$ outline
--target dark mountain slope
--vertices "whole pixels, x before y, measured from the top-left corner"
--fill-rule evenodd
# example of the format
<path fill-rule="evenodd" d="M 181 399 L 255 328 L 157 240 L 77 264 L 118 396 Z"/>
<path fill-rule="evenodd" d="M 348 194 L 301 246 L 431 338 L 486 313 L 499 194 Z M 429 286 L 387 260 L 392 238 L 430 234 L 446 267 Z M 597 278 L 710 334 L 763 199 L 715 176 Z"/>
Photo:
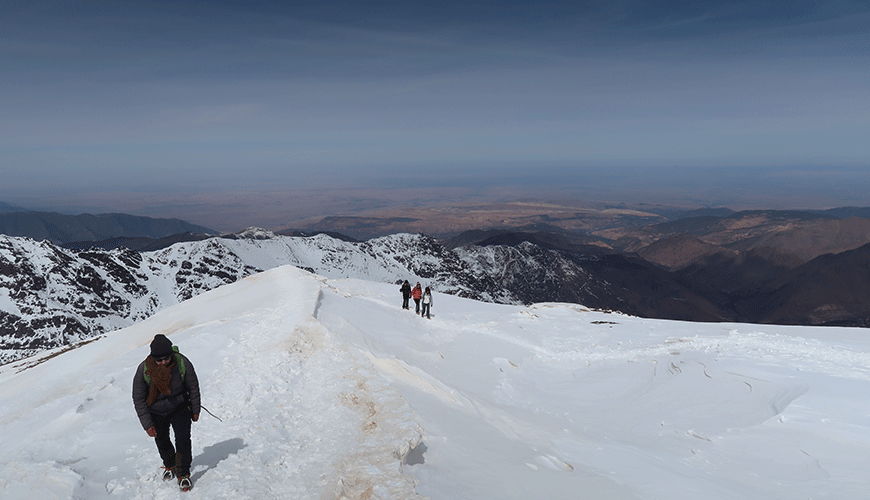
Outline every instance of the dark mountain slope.
<path fill-rule="evenodd" d="M 19 212 L 26 212 L 27 210 L 21 207 L 18 207 L 4 202 L 0 202 L 0 213 Z"/>
<path fill-rule="evenodd" d="M 532 235 L 521 233 L 504 233 L 486 239 L 479 244 L 458 248 L 454 250 L 478 272 L 489 276 L 512 295 L 524 303 L 559 301 L 577 303 L 594 308 L 611 309 L 639 316 L 701 321 L 719 321 L 731 318 L 708 300 L 698 295 L 668 272 L 636 256 L 619 254 L 596 246 L 572 245 L 560 240 L 551 241 Z"/>
<path fill-rule="evenodd" d="M 675 236 L 666 237 L 640 249 L 637 254 L 649 262 L 657 264 L 669 270 L 678 270 L 688 267 L 693 264 L 713 260 L 732 260 L 738 258 L 739 252 L 706 242 L 694 236 L 686 234 L 680 234 Z"/>
<path fill-rule="evenodd" d="M 870 218 L 870 207 L 840 207 L 819 211 L 818 212 L 828 215 L 843 219 L 853 217 Z"/>
<path fill-rule="evenodd" d="M 189 232 L 216 235 L 216 231 L 177 219 L 159 219 L 121 214 L 102 214 L 98 215 L 84 214 L 74 216 L 48 212 L 13 212 L 0 214 L 0 234 L 25 237 L 40 241 L 46 240 L 59 244 L 86 241 L 97 241 L 121 237 L 135 237 L 162 238 L 175 234 Z"/>
<path fill-rule="evenodd" d="M 604 236 L 614 239 L 612 246 L 623 251 L 631 252 L 636 251 L 658 240 L 679 235 L 689 235 L 694 236 L 708 243 L 739 250 L 747 249 L 756 246 L 763 245 L 763 238 L 769 235 L 815 227 L 830 231 L 839 231 L 839 219 L 831 215 L 798 211 L 756 210 L 736 212 L 725 217 L 709 216 L 687 218 L 648 226 L 642 228 L 616 231 Z M 870 230 L 870 219 L 866 219 L 868 232 Z"/>
<path fill-rule="evenodd" d="M 466 231 L 454 237 L 440 241 L 448 249 L 471 245 L 484 246 L 500 245 L 515 246 L 523 242 L 528 242 L 550 250 L 562 250 L 600 255 L 614 253 L 612 249 L 597 238 L 574 232 L 562 230 L 554 227 L 549 227 L 544 230 L 531 230 L 527 228 L 521 228 L 514 230 L 495 229 Z"/>
<path fill-rule="evenodd" d="M 194 241 L 199 241 L 213 237 L 207 234 L 199 233 L 185 232 L 167 236 L 162 238 L 134 237 L 117 237 L 99 241 L 82 241 L 63 244 L 62 247 L 73 250 L 85 250 L 96 248 L 106 250 L 110 250 L 122 248 L 139 252 L 154 251 L 166 248 L 176 243 Z"/>
<path fill-rule="evenodd" d="M 739 310 L 753 321 L 763 323 L 822 325 L 870 326 L 870 243 L 857 249 L 837 254 L 824 255 L 786 273 L 771 284 L 770 289 L 742 301 L 739 305 Z"/>
<path fill-rule="evenodd" d="M 610 285 L 612 296 L 588 296 L 576 302 L 592 307 L 613 308 L 637 316 L 667 319 L 698 321 L 732 321 L 734 317 L 679 281 L 671 274 L 639 258 L 623 255 L 605 255 L 600 258 L 583 262 L 583 268 L 598 280 Z"/>
<path fill-rule="evenodd" d="M 707 258 L 719 253 L 717 266 L 721 267 L 723 257 L 730 253 L 738 264 L 743 260 L 739 253 L 752 252 L 755 258 L 770 258 L 772 268 L 795 267 L 826 253 L 838 253 L 854 249 L 870 242 L 870 219 L 855 217 L 840 219 L 829 215 L 795 211 L 744 211 L 725 217 L 699 217 L 658 224 L 623 234 L 612 246 L 623 251 L 635 251 L 650 261 L 672 270 L 678 270 L 696 264 L 699 268 L 707 265 Z M 692 254 L 697 256 L 697 262 L 692 261 Z"/>

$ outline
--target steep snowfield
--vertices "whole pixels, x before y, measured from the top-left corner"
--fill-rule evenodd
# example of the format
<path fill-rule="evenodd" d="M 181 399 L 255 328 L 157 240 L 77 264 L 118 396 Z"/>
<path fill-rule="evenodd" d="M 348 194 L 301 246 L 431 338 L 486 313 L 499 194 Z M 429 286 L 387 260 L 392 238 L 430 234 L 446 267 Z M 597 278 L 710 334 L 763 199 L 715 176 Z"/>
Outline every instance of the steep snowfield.
<path fill-rule="evenodd" d="M 53 352 L 0 367 L 0 488 L 5 498 L 178 498 L 174 487 L 157 480 L 159 461 L 155 446 L 139 426 L 130 400 L 131 378 L 154 333 L 166 333 L 193 361 L 202 382 L 203 402 L 222 422 L 206 414 L 193 426 L 195 487 L 186 498 L 404 499 L 419 496 L 435 499 L 576 498 L 592 499 L 865 499 L 870 488 L 866 467 L 870 444 L 870 340 L 867 330 L 669 322 L 595 312 L 571 304 L 495 305 L 436 293 L 431 321 L 401 309 L 395 285 L 351 279 L 328 279 L 283 266 L 203 294 L 137 324 L 60 354 Z"/>

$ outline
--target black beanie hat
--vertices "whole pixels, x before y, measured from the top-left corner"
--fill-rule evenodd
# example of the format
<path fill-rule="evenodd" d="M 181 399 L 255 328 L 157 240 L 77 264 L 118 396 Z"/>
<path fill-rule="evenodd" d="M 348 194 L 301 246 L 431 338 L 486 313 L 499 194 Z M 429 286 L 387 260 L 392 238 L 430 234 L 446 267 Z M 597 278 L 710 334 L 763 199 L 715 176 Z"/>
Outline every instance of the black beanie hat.
<path fill-rule="evenodd" d="M 157 358 L 168 356 L 172 354 L 172 342 L 165 336 L 161 334 L 156 334 L 150 346 L 152 357 Z"/>

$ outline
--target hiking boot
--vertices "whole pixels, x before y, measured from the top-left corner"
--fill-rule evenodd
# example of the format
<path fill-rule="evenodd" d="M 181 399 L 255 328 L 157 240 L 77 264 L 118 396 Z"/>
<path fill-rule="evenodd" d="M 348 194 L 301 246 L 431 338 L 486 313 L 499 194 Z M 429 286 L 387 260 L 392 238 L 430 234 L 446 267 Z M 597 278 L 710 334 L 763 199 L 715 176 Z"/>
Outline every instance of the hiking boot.
<path fill-rule="evenodd" d="M 192 485 L 189 474 L 184 476 L 178 476 L 178 482 L 179 488 L 183 491 L 189 491 L 192 487 Z"/>
<path fill-rule="evenodd" d="M 174 467 L 162 467 L 164 470 L 162 477 L 163 481 L 167 481 L 171 480 L 175 478 L 175 474 Z"/>

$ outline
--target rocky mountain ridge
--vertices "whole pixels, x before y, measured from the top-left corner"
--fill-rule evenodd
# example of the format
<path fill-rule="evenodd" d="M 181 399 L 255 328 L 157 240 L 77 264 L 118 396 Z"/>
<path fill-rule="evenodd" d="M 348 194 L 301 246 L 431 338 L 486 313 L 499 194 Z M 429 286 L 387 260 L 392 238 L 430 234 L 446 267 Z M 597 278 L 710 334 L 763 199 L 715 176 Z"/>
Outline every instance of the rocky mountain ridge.
<path fill-rule="evenodd" d="M 568 302 L 640 316 L 679 320 L 870 326 L 870 289 L 865 285 L 870 267 L 870 244 L 806 261 L 775 246 L 750 246 L 737 239 L 737 249 L 709 242 L 706 233 L 670 235 L 641 248 L 638 255 L 617 251 L 579 234 L 546 232 L 474 231 L 444 242 L 428 236 L 403 233 L 362 241 L 322 234 L 290 236 L 253 228 L 238 234 L 204 238 L 200 235 L 172 237 L 148 251 L 93 246 L 67 249 L 49 242 L 0 235 L 0 363 L 44 350 L 85 340 L 108 330 L 122 328 L 202 292 L 276 266 L 293 265 L 330 278 L 354 278 L 394 283 L 407 279 L 429 285 L 436 291 L 499 303 Z M 821 217 L 825 221 L 849 224 L 858 230 L 842 231 L 850 247 L 863 237 L 864 221 Z M 686 223 L 701 228 L 722 227 L 723 221 L 709 221 L 707 216 Z M 748 219 L 745 214 L 723 224 L 733 227 Z M 670 262 L 650 258 L 651 254 L 670 257 Z M 754 241 L 773 241 L 772 232 Z"/>
<path fill-rule="evenodd" d="M 493 301 L 519 302 L 509 294 L 499 294 L 496 284 L 471 274 L 459 258 L 429 238 L 411 235 L 398 235 L 353 244 L 323 235 L 308 238 L 275 235 L 264 230 L 249 230 L 233 237 L 179 243 L 155 252 L 136 252 L 125 248 L 76 250 L 65 249 L 49 242 L 0 235 L 0 362 L 6 362 L 47 349 L 72 344 L 114 329 L 122 328 L 200 293 L 276 266 L 290 264 L 331 277 L 353 277 L 390 282 L 407 278 L 436 283 L 438 291 Z"/>
<path fill-rule="evenodd" d="M 499 303 L 511 304 L 561 300 L 653 317 L 657 310 L 675 310 L 665 314 L 678 319 L 717 320 L 721 313 L 708 304 L 694 309 L 684 305 L 704 303 L 703 299 L 668 277 L 666 272 L 638 258 L 548 249 L 537 244 L 470 246 L 450 250 L 433 238 L 424 235 L 398 234 L 361 242 L 346 241 L 322 234 L 307 237 L 277 235 L 268 231 L 253 228 L 236 235 L 177 243 L 153 252 L 136 252 L 125 248 L 74 250 L 24 238 L 0 236 L 0 360 L 5 362 L 42 350 L 81 341 L 109 330 L 125 327 L 175 303 L 266 269 L 290 264 L 330 278 L 354 278 L 395 283 L 405 279 L 431 286 L 435 291 Z M 663 301 L 679 307 L 663 307 Z"/>

